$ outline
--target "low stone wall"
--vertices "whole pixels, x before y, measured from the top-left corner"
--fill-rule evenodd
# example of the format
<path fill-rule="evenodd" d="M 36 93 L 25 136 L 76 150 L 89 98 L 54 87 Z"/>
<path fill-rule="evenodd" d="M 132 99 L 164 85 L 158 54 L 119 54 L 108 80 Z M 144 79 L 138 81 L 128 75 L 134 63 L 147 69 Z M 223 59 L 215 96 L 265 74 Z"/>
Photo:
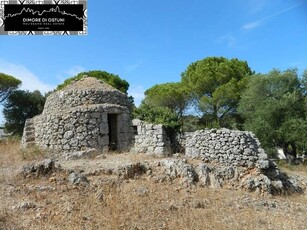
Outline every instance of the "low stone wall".
<path fill-rule="evenodd" d="M 162 125 L 155 125 L 146 123 L 137 119 L 132 122 L 135 130 L 134 139 L 134 143 L 131 151 L 138 153 L 145 153 L 160 156 L 167 156 L 177 152 L 180 152 L 189 157 L 202 157 L 206 162 L 220 163 L 224 165 L 239 166 L 253 168 L 265 169 L 269 167 L 268 157 L 264 150 L 260 147 L 260 143 L 254 134 L 250 132 L 225 129 L 209 129 L 177 134 L 175 138 L 170 137 Z"/>
<path fill-rule="evenodd" d="M 157 125 L 149 124 L 142 121 L 138 119 L 134 119 L 132 122 L 134 130 L 134 144 L 132 145 L 131 152 L 140 153 L 145 153 L 153 155 L 162 156 L 167 156 L 171 154 L 171 143 L 169 138 L 165 129 L 161 124 Z"/>
<path fill-rule="evenodd" d="M 260 142 L 253 133 L 249 132 L 224 129 L 211 129 L 209 130 L 201 130 L 194 132 L 186 133 L 179 135 L 177 139 L 184 150 L 185 155 L 192 157 L 203 157 L 206 161 L 221 163 L 225 165 L 243 166 L 251 168 L 255 167 L 264 169 L 268 167 L 269 165 L 265 151 L 260 146 Z"/>

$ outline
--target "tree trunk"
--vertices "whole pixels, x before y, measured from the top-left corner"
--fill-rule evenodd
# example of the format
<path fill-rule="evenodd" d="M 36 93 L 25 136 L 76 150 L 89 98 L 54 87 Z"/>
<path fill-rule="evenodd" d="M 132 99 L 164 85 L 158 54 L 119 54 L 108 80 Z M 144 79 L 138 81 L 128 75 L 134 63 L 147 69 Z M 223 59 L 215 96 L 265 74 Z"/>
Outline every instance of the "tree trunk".
<path fill-rule="evenodd" d="M 295 160 L 297 159 L 297 151 L 296 144 L 293 142 L 290 143 L 290 144 L 292 148 L 291 153 Z"/>
<path fill-rule="evenodd" d="M 217 106 L 214 105 L 213 108 L 213 117 L 215 124 L 219 126 L 220 127 L 221 127 L 220 120 L 218 116 L 218 111 Z"/>
<path fill-rule="evenodd" d="M 290 142 L 285 142 L 282 147 L 286 158 L 287 158 L 289 164 L 294 164 L 296 162 L 297 154 L 296 150 L 296 146 L 294 142 L 288 143 Z M 291 146 L 291 149 L 288 148 Z"/>

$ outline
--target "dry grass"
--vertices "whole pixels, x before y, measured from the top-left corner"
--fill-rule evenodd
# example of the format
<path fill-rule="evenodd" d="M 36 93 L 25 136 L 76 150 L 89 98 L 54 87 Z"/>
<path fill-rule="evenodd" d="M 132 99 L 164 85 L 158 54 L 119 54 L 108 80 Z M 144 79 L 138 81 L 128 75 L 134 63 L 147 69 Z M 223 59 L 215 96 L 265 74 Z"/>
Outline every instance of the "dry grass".
<path fill-rule="evenodd" d="M 18 154 L 20 144 L 19 141 L 13 141 L 15 140 L 7 141 L 4 140 L 0 142 L 0 162 L 3 163 L 9 161 L 8 163 L 11 164 L 11 163 L 15 164 L 16 162 L 19 163 L 20 161 L 20 157 Z"/>
<path fill-rule="evenodd" d="M 20 149 L 18 150 L 18 154 L 20 155 L 23 160 L 36 160 L 45 158 L 47 156 L 47 152 L 44 150 L 43 150 L 36 146 L 35 146 L 28 148 L 24 149 Z"/>
<path fill-rule="evenodd" d="M 306 164 L 293 165 L 283 162 L 282 163 L 278 163 L 278 166 L 282 169 L 289 171 L 297 172 L 300 173 L 306 173 L 307 175 L 307 164 L 305 163 Z"/>
<path fill-rule="evenodd" d="M 202 188 L 198 187 L 186 188 L 178 183 L 155 183 L 145 175 L 137 179 L 123 180 L 105 175 L 89 176 L 90 184 L 76 186 L 68 183 L 64 172 L 58 172 L 47 178 L 40 178 L 36 179 L 15 177 L 15 169 L 29 161 L 20 155 L 18 143 L 0 144 L 0 178 L 7 178 L 1 181 L 0 196 L 0 229 L 92 229 L 238 229 L 307 229 L 307 203 L 306 196 L 276 197 L 262 197 L 242 191 Z M 29 208 L 17 207 L 24 202 L 29 202 L 33 206 Z"/>

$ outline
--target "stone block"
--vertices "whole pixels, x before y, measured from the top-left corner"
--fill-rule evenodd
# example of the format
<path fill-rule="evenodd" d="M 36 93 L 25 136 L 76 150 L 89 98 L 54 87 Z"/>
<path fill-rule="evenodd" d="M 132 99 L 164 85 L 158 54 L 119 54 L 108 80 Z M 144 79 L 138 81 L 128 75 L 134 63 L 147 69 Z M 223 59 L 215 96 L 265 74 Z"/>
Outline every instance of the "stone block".
<path fill-rule="evenodd" d="M 102 113 L 97 112 L 93 112 L 91 115 L 92 118 L 100 118 L 101 114 Z"/>
<path fill-rule="evenodd" d="M 258 168 L 263 169 L 268 169 L 269 167 L 269 161 L 267 160 L 259 160 L 257 163 Z"/>
<path fill-rule="evenodd" d="M 79 142 L 78 139 L 71 139 L 69 143 L 71 147 L 72 146 L 73 147 L 77 147 Z"/>
<path fill-rule="evenodd" d="M 72 138 L 74 134 L 73 131 L 66 131 L 64 134 L 64 138 L 67 139 L 71 139 Z"/>
<path fill-rule="evenodd" d="M 164 147 L 156 147 L 154 150 L 154 154 L 158 156 L 162 156 L 166 154 L 165 149 L 164 151 Z"/>
<path fill-rule="evenodd" d="M 98 136 L 98 145 L 101 146 L 108 146 L 109 144 L 109 139 L 107 135 L 102 135 L 104 136 L 99 135 L 101 136 Z"/>

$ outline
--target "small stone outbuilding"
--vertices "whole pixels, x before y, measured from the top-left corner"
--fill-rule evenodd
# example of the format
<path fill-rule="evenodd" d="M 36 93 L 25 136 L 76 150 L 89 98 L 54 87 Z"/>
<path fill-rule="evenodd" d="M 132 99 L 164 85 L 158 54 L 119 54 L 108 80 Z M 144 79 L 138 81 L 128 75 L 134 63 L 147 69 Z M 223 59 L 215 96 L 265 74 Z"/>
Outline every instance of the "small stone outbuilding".
<path fill-rule="evenodd" d="M 115 150 L 128 150 L 131 143 L 133 131 L 132 129 L 130 113 L 131 104 L 126 94 L 123 93 L 102 81 L 92 77 L 85 77 L 80 80 L 72 82 L 62 90 L 55 92 L 48 96 L 42 114 L 27 120 L 25 126 L 22 141 L 22 146 L 27 147 L 30 145 L 36 145 L 42 148 L 67 152 L 80 151 L 94 148 L 100 151 Z"/>

